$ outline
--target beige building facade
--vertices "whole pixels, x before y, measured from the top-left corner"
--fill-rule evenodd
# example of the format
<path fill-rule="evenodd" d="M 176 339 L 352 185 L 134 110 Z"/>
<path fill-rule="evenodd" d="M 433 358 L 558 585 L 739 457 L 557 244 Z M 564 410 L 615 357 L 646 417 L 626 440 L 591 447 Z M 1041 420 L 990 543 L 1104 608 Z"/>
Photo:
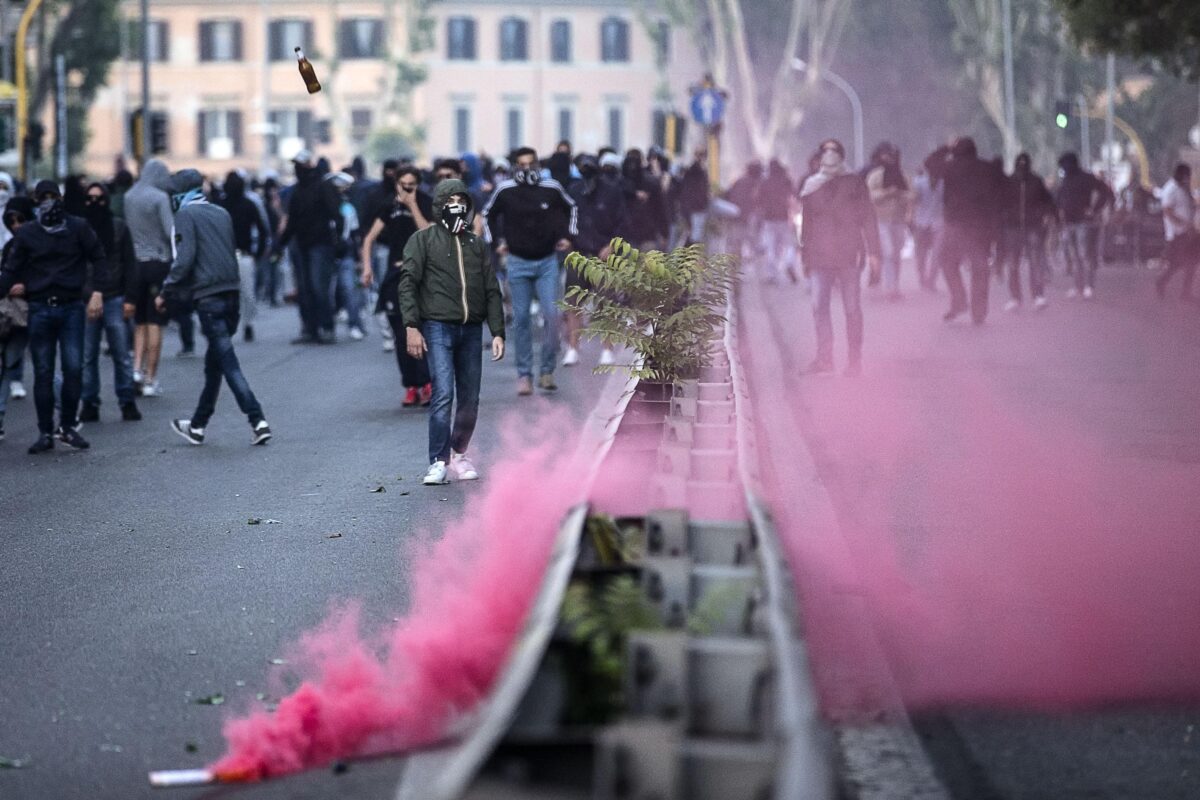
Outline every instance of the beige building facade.
<path fill-rule="evenodd" d="M 166 114 L 167 161 L 174 167 L 188 164 L 214 176 L 232 168 L 279 169 L 303 146 L 328 157 L 336 168 L 369 150 L 385 129 L 405 132 L 420 159 L 480 151 L 499 156 L 524 143 L 548 153 L 560 139 L 570 139 L 577 149 L 646 147 L 661 137 L 663 112 L 687 110 L 690 88 L 702 75 L 700 60 L 687 32 L 644 4 L 604 0 L 500 2 L 496 0 L 441 0 L 422 10 L 416 0 L 332 0 L 325 2 L 266 0 L 150 0 L 151 110 Z M 129 116 L 140 104 L 140 33 L 136 0 L 123 6 L 131 25 L 125 41 L 127 57 L 113 66 L 109 87 L 99 93 L 89 112 L 90 141 L 84 167 L 91 174 L 107 174 L 116 155 L 132 153 Z M 324 86 L 320 93 L 307 95 L 292 49 L 303 46 Z M 411 91 L 397 103 L 394 99 L 405 76 Z"/>

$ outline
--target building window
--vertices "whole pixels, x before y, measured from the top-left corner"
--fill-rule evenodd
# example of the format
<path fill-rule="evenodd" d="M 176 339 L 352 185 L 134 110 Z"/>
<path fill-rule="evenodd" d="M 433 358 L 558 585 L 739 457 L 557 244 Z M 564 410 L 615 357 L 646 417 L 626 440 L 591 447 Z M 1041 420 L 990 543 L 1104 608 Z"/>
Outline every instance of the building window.
<path fill-rule="evenodd" d="M 278 109 L 269 112 L 269 121 L 272 127 L 274 139 L 271 144 L 271 152 L 283 159 L 289 159 L 302 149 L 311 148 L 313 143 L 313 117 L 311 111 L 303 109 Z"/>
<path fill-rule="evenodd" d="M 528 50 L 527 23 L 523 20 L 512 16 L 501 21 L 500 30 L 500 58 L 504 61 L 524 61 L 528 59 Z"/>
<path fill-rule="evenodd" d="M 670 23 L 664 20 L 658 21 L 654 31 L 654 40 L 656 59 L 658 65 L 663 66 L 669 63 L 670 59 L 670 50 L 671 28 Z"/>
<path fill-rule="evenodd" d="M 451 60 L 473 60 L 477 59 L 476 36 L 476 22 L 472 17 L 450 17 L 447 22 L 447 57 Z"/>
<path fill-rule="evenodd" d="M 512 106 L 507 109 L 506 117 L 507 127 L 507 148 L 511 152 L 523 146 L 523 113 L 521 108 Z"/>
<path fill-rule="evenodd" d="M 629 62 L 629 25 L 625 20 L 615 17 L 608 17 L 601 23 L 601 57 L 603 62 Z"/>
<path fill-rule="evenodd" d="M 269 60 L 274 61 L 287 61 L 295 58 L 294 48 L 298 46 L 302 48 L 307 56 L 313 57 L 313 25 L 311 21 L 302 19 L 278 19 L 269 21 L 268 32 L 268 40 Z"/>
<path fill-rule="evenodd" d="M 355 108 L 351 110 L 351 125 L 350 136 L 355 142 L 360 143 L 369 138 L 373 120 L 373 113 L 371 108 Z"/>
<path fill-rule="evenodd" d="M 166 63 L 169 59 L 169 26 L 167 22 L 159 20 L 151 20 L 149 24 L 149 48 L 148 57 L 151 62 L 158 63 Z M 128 38 L 129 46 L 128 51 L 133 59 L 142 59 L 142 26 L 140 20 L 130 20 L 128 26 Z"/>
<path fill-rule="evenodd" d="M 225 62 L 240 61 L 242 57 L 242 22 L 234 20 L 220 20 L 216 21 L 201 21 L 200 26 L 200 62 Z"/>
<path fill-rule="evenodd" d="M 550 60 L 555 63 L 570 63 L 572 59 L 571 25 L 568 20 L 556 20 L 551 23 L 550 34 Z"/>
<path fill-rule="evenodd" d="M 199 112 L 197 128 L 198 134 L 198 156 L 205 158 L 223 160 L 242 155 L 242 113 L 237 110 L 207 110 Z"/>
<path fill-rule="evenodd" d="M 574 138 L 574 114 L 573 109 L 566 107 L 559 107 L 557 117 L 557 123 L 558 139 L 561 141 L 572 141 Z"/>
<path fill-rule="evenodd" d="M 381 20 L 368 18 L 343 19 L 339 24 L 339 56 L 344 59 L 368 59 L 381 57 L 383 49 L 383 26 Z"/>
<path fill-rule="evenodd" d="M 471 109 L 466 106 L 456 106 L 454 110 L 454 137 L 456 152 L 460 154 L 471 152 Z"/>
<path fill-rule="evenodd" d="M 624 151 L 624 109 L 620 106 L 610 106 L 607 113 L 608 145 L 618 152 Z"/>

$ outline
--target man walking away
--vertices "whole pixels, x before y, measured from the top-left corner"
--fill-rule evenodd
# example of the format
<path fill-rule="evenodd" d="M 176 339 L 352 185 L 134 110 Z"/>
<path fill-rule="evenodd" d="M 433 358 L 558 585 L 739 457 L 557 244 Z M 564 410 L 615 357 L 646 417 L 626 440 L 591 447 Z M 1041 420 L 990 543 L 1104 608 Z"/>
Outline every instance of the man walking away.
<path fill-rule="evenodd" d="M 1184 275 L 1181 298 L 1186 300 L 1192 298 L 1192 287 L 1198 262 L 1200 258 L 1200 236 L 1195 227 L 1196 209 L 1191 190 L 1192 173 L 1190 166 L 1180 163 L 1174 170 L 1173 179 L 1164 186 L 1161 193 L 1161 202 L 1166 239 L 1165 260 L 1169 268 L 1156 280 L 1156 289 L 1160 298 L 1165 297 L 1166 287 L 1175 273 L 1182 271 Z"/>
<path fill-rule="evenodd" d="M 76 429 L 82 385 L 84 330 L 87 319 L 100 319 L 103 309 L 103 296 L 95 287 L 104 283 L 108 274 L 102 244 L 84 219 L 66 214 L 59 188 L 51 181 L 43 180 L 35 186 L 36 223 L 22 225 L 15 233 L 12 249 L 0 272 L 0 296 L 6 296 L 15 284 L 22 284 L 29 306 L 29 340 L 35 375 L 35 402 L 40 436 L 28 450 L 32 456 L 54 448 L 54 386 L 56 355 L 61 357 L 62 385 L 59 401 L 60 413 L 59 440 L 72 449 L 87 449 L 89 444 Z"/>
<path fill-rule="evenodd" d="M 103 318 L 87 321 L 84 340 L 84 363 L 80 422 L 99 421 L 100 395 L 99 355 L 101 335 L 106 336 L 113 365 L 114 387 L 123 421 L 136 421 L 143 418 L 136 405 L 127 321 L 133 317 L 135 309 L 132 299 L 136 291 L 137 267 L 132 241 L 125 223 L 113 215 L 109 206 L 109 193 L 102 183 L 93 183 L 86 188 L 85 218 L 98 238 L 107 256 L 108 274 L 104 281 L 96 285 L 103 295 Z"/>
<path fill-rule="evenodd" d="M 288 201 L 286 223 L 277 245 L 278 250 L 290 244 L 289 253 L 293 268 L 302 330 L 294 344 L 318 343 L 331 344 L 335 343 L 333 298 L 335 274 L 334 245 L 341 234 L 340 202 L 333 186 L 322 179 L 319 169 L 312 164 L 312 154 L 302 150 L 294 159 L 297 182 Z"/>
<path fill-rule="evenodd" d="M 1082 295 L 1085 300 L 1094 297 L 1095 276 L 1098 269 L 1098 250 L 1096 233 L 1102 213 L 1111 201 L 1111 193 L 1097 177 L 1083 170 L 1076 153 L 1067 153 L 1060 158 L 1061 182 L 1058 190 L 1057 203 L 1063 228 L 1064 242 L 1068 264 L 1074 275 L 1076 285 L 1069 289 L 1066 296 L 1070 298 Z"/>
<path fill-rule="evenodd" d="M 979 159 L 973 138 L 961 137 L 952 146 L 948 163 L 944 166 L 944 209 L 945 231 L 940 256 L 941 267 L 951 295 L 951 307 L 942 319 L 952 321 L 969 309 L 975 324 L 980 325 L 986 321 L 988 310 L 989 273 L 988 254 L 998 230 L 1000 183 L 1003 177 L 993 165 Z M 963 261 L 967 261 L 970 272 L 970 305 L 960 269 Z"/>
<path fill-rule="evenodd" d="M 531 308 L 535 293 L 544 319 L 544 336 L 541 349 L 538 386 L 545 392 L 557 390 L 553 374 L 557 363 L 560 288 L 557 252 L 571 247 L 571 238 L 578 235 L 576 205 L 560 184 L 551 179 L 542 179 L 535 150 L 525 146 L 514 153 L 515 169 L 513 178 L 498 185 L 484 210 L 484 216 L 497 252 L 506 256 L 509 287 L 512 298 L 519 396 L 527 396 L 533 393 L 533 354 L 531 324 Z"/>
<path fill-rule="evenodd" d="M 776 284 L 781 270 L 790 271 L 795 249 L 795 237 L 791 215 L 792 199 L 795 193 L 790 176 L 781 162 L 773 158 L 769 164 L 767 177 L 759 185 L 755 206 L 761 218 L 764 277 L 767 284 Z"/>
<path fill-rule="evenodd" d="M 222 206 L 230 216 L 233 228 L 240 284 L 240 315 L 243 328 L 243 337 L 246 342 L 253 342 L 255 337 L 253 324 L 257 313 L 256 280 L 257 264 L 265 252 L 270 241 L 270 234 L 260 208 L 247 196 L 245 180 L 235 171 L 231 171 L 226 176 Z"/>
<path fill-rule="evenodd" d="M 1006 179 L 1003 212 L 1003 253 L 1008 265 L 1010 299 L 1004 307 L 1005 311 L 1016 311 L 1023 303 L 1020 269 L 1023 258 L 1028 261 L 1030 293 L 1033 299 L 1034 308 L 1040 310 L 1047 305 L 1044 290 L 1045 279 L 1047 222 L 1055 213 L 1054 200 L 1041 177 L 1032 171 L 1030 154 L 1021 153 L 1016 158 L 1013 175 Z"/>
<path fill-rule="evenodd" d="M 682 217 L 687 233 L 686 244 L 704 243 L 710 196 L 710 183 L 707 168 L 707 151 L 702 147 L 697 147 L 693 154 L 693 162 L 684 172 L 679 181 L 678 188 L 679 211 Z"/>
<path fill-rule="evenodd" d="M 406 325 L 406 348 L 412 358 L 427 358 L 434 388 L 429 423 L 429 468 L 422 481 L 426 486 L 446 483 L 448 474 L 459 480 L 476 480 L 480 475 L 466 454 L 477 420 L 482 364 L 482 322 L 486 317 L 492 336 L 492 361 L 501 360 L 505 349 L 504 319 L 499 284 L 492 267 L 487 245 L 471 231 L 472 203 L 465 183 L 454 178 L 436 186 L 433 211 L 439 222 L 412 234 L 405 248 L 399 286 L 401 313 Z M 458 403 L 451 426 L 451 405 Z"/>
<path fill-rule="evenodd" d="M 143 396 L 157 396 L 162 392 L 156 376 L 162 350 L 162 331 L 169 321 L 166 313 L 156 309 L 155 300 L 169 271 L 172 248 L 171 235 L 173 220 L 169 194 L 170 174 L 166 164 L 157 159 L 152 159 L 143 166 L 138 180 L 125 195 L 123 206 L 124 218 L 129 227 L 137 262 L 135 289 L 131 300 L 135 307 L 135 322 L 133 371 L 135 383 L 140 385 Z"/>
<path fill-rule="evenodd" d="M 624 196 L 619 182 L 602 174 L 595 156 L 582 155 L 577 162 L 582 179 L 573 182 L 570 193 L 578 208 L 578 235 L 575 248 L 585 256 L 608 259 L 610 242 L 617 236 L 625 214 Z M 562 362 L 563 366 L 572 366 L 578 363 L 578 350 L 583 323 L 582 315 L 574 311 L 564 311 L 564 318 L 567 331 L 567 349 Z M 582 274 L 573 268 L 567 267 L 566 287 L 584 286 L 587 281 Z M 615 357 L 607 341 L 603 346 L 600 365 L 614 364 Z"/>
<path fill-rule="evenodd" d="M 763 178 L 763 168 L 761 162 L 756 160 L 748 163 L 744 172 L 723 195 L 724 199 L 738 207 L 738 217 L 729 228 L 728 239 L 728 248 L 731 253 L 744 261 L 746 255 L 747 243 L 751 243 L 751 252 L 758 252 L 756 235 L 759 216 L 757 204 L 758 191 Z"/>
<path fill-rule="evenodd" d="M 913 231 L 915 258 L 920 286 L 927 291 L 935 291 L 936 281 L 937 249 L 940 243 L 944 226 L 943 212 L 944 198 L 944 184 L 939 173 L 936 178 L 924 165 L 918 172 L 913 182 L 915 198 L 913 217 Z"/>
<path fill-rule="evenodd" d="M 251 445 L 262 445 L 273 436 L 260 405 L 243 375 L 233 346 L 233 336 L 239 322 L 241 281 L 235 249 L 233 224 L 227 211 L 208 202 L 202 191 L 203 178 L 195 169 L 184 169 L 173 178 L 173 193 L 178 209 L 175 220 L 174 239 L 176 243 L 173 266 L 155 303 L 160 309 L 165 306 L 165 295 L 183 296 L 194 303 L 207 344 L 205 359 L 205 382 L 192 418 L 172 420 L 172 428 L 192 445 L 201 445 L 217 399 L 222 379 L 227 382 L 241 410 L 248 418 L 252 431 Z"/>
<path fill-rule="evenodd" d="M 863 317 L 861 305 L 861 271 L 864 251 L 872 279 L 878 277 L 880 266 L 879 232 L 869 191 L 862 177 L 846 171 L 844 146 L 836 140 L 828 140 L 820 146 L 820 169 L 804 181 L 801 191 L 803 214 L 801 241 L 805 274 L 813 281 L 813 307 L 817 338 L 817 356 L 808 368 L 808 373 L 819 374 L 833 372 L 833 335 L 830 308 L 833 287 L 839 288 L 846 319 L 849 356 L 845 374 L 851 378 L 860 374 L 863 339 Z"/>
<path fill-rule="evenodd" d="M 906 241 L 910 193 L 908 183 L 901 166 L 900 150 L 890 142 L 884 141 L 878 145 L 873 154 L 866 178 L 878 222 L 882 253 L 882 284 L 887 299 L 898 300 L 902 297 L 899 287 L 899 280 L 902 264 L 902 252 Z"/>
<path fill-rule="evenodd" d="M 0 295 L 0 442 L 4 437 L 4 417 L 11 387 L 16 382 L 23 355 L 28 344 L 28 305 L 24 298 L 24 285 L 14 285 L 8 297 Z M 9 236 L 0 254 L 0 273 L 8 259 L 14 242 L 13 237 L 21 225 L 31 222 L 34 218 L 34 204 L 28 197 L 16 197 L 8 200 L 4 207 L 3 216 L 4 230 Z"/>

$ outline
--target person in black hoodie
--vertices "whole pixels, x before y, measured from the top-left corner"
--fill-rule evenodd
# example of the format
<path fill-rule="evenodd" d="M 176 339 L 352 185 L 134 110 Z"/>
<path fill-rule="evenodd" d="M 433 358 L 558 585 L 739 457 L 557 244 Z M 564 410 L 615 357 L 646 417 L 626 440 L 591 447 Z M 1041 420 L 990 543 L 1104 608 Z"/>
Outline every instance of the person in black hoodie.
<path fill-rule="evenodd" d="M 342 219 L 339 196 L 332 184 L 323 180 L 320 167 L 312 165 L 312 154 L 302 150 L 294 160 L 297 182 L 289 199 L 285 226 L 276 246 L 277 251 L 288 245 L 295 280 L 302 330 L 294 344 L 331 344 L 335 342 L 333 297 L 336 268 L 333 248 L 342 236 Z"/>
<path fill-rule="evenodd" d="M 578 209 L 578 233 L 574 248 L 583 255 L 608 259 L 610 241 L 619 235 L 620 226 L 625 215 L 624 195 L 618 182 L 602 174 L 595 156 L 585 155 L 579 157 L 577 164 L 582 178 L 571 185 L 570 193 Z M 578 350 L 583 322 L 582 316 L 573 311 L 565 311 L 564 318 L 567 335 L 567 349 L 562 362 L 565 367 L 578 364 Z M 586 286 L 586 280 L 575 269 L 567 267 L 566 288 Z M 614 354 L 606 342 L 600 358 L 600 365 L 614 364 Z"/>
<path fill-rule="evenodd" d="M 1029 264 L 1029 285 L 1035 309 L 1044 308 L 1047 304 L 1044 291 L 1047 227 L 1048 222 L 1055 214 L 1054 200 L 1041 177 L 1032 171 L 1030 154 L 1022 153 L 1017 156 L 1012 175 L 1006 179 L 1003 212 L 1004 260 L 1007 264 L 1010 299 L 1005 306 L 1006 312 L 1018 309 L 1023 303 L 1020 268 L 1023 257 Z"/>
<path fill-rule="evenodd" d="M 87 321 L 84 339 L 82 388 L 80 422 L 99 422 L 100 396 L 100 377 L 99 360 L 101 336 L 106 336 L 113 365 L 114 387 L 123 421 L 136 421 L 142 418 L 135 402 L 131 345 L 128 323 L 135 314 L 134 298 L 137 285 L 137 264 L 131 237 L 124 221 L 115 217 L 111 211 L 109 192 L 102 183 L 93 183 L 86 187 L 84 217 L 96 234 L 108 257 L 108 273 L 103 282 L 96 285 L 103 295 L 103 313 L 101 318 Z"/>
<path fill-rule="evenodd" d="M 833 336 L 830 304 L 834 286 L 839 288 L 846 317 L 849 354 L 846 375 L 852 377 L 860 374 L 863 339 L 863 317 L 861 305 L 861 271 L 865 252 L 872 280 L 877 280 L 880 273 L 880 243 L 875 211 L 864 178 L 846 170 L 844 145 L 832 138 L 819 147 L 819 170 L 805 180 L 800 190 L 803 215 L 801 238 L 804 272 L 812 280 L 813 308 L 817 337 L 817 355 L 806 371 L 812 375 L 833 372 Z"/>
<path fill-rule="evenodd" d="M 97 288 L 107 281 L 107 260 L 99 239 L 85 220 L 65 213 L 61 192 L 53 181 L 41 180 L 34 189 L 37 223 L 22 225 L 14 237 L 13 247 L 0 272 L 0 295 L 7 295 L 14 285 L 22 283 L 29 306 L 30 351 L 35 373 L 35 401 L 40 436 L 28 450 L 31 455 L 54 449 L 54 381 L 56 353 L 61 357 L 62 379 L 59 439 L 71 449 L 87 449 L 89 444 L 76 429 L 82 382 L 84 332 L 87 319 L 100 319 L 103 311 L 103 293 Z"/>
<path fill-rule="evenodd" d="M 945 225 L 939 259 L 951 296 L 951 307 L 943 317 L 946 322 L 954 320 L 969 309 L 975 324 L 983 324 L 988 314 L 989 269 L 988 258 L 992 243 L 997 239 L 1003 176 L 994 166 L 978 157 L 975 141 L 968 137 L 961 137 L 952 146 L 947 163 L 941 166 L 944 183 L 944 211 Z M 969 264 L 971 283 L 970 306 L 960 269 L 963 260 Z"/>
<path fill-rule="evenodd" d="M 24 285 L 14 285 L 8 297 L 0 296 L 4 304 L 0 316 L 6 324 L 0 325 L 0 330 L 7 328 L 6 332 L 0 334 L 0 441 L 4 440 L 4 419 L 7 403 L 10 398 L 10 387 L 19 380 L 19 370 L 28 342 L 28 306 L 24 299 Z M 22 225 L 31 223 L 34 219 L 34 204 L 28 197 L 20 196 L 9 199 L 3 209 L 3 223 L 10 236 L 0 252 L 0 271 L 8 258 L 13 246 L 15 233 Z"/>
<path fill-rule="evenodd" d="M 221 205 L 229 213 L 233 226 L 239 277 L 241 282 L 240 301 L 240 312 L 244 341 L 254 342 L 254 324 L 257 308 L 255 288 L 256 265 L 266 250 L 270 239 L 269 231 L 258 208 L 246 194 L 245 180 L 235 171 L 230 171 L 226 177 Z"/>
<path fill-rule="evenodd" d="M 640 250 L 660 248 L 666 244 L 670 233 L 670 223 L 662 188 L 659 183 L 647 170 L 640 150 L 632 149 L 626 154 L 621 167 L 622 188 L 625 196 L 626 217 L 622 226 L 622 238 Z"/>
<path fill-rule="evenodd" d="M 1075 278 L 1075 286 L 1068 290 L 1067 297 L 1071 298 L 1080 295 L 1085 299 L 1091 299 L 1094 293 L 1095 277 L 1099 264 L 1098 249 L 1099 226 L 1104 210 L 1112 204 L 1114 197 L 1112 192 L 1100 179 L 1082 169 L 1076 153 L 1066 153 L 1058 161 L 1062 177 L 1056 198 L 1061 221 L 1064 227 L 1063 233 L 1066 256 Z"/>

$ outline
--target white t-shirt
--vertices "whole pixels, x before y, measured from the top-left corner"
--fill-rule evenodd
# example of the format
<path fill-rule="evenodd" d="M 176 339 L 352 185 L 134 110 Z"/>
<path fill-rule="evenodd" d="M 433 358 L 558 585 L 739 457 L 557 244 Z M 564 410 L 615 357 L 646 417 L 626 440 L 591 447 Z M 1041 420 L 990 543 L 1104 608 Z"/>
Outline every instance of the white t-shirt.
<path fill-rule="evenodd" d="M 1161 192 L 1161 203 L 1164 214 L 1165 239 L 1171 241 L 1193 227 L 1194 223 L 1195 206 L 1189 191 L 1172 178 L 1163 188 Z M 1180 223 L 1165 212 L 1169 210 L 1173 211 L 1175 216 L 1187 222 Z"/>

